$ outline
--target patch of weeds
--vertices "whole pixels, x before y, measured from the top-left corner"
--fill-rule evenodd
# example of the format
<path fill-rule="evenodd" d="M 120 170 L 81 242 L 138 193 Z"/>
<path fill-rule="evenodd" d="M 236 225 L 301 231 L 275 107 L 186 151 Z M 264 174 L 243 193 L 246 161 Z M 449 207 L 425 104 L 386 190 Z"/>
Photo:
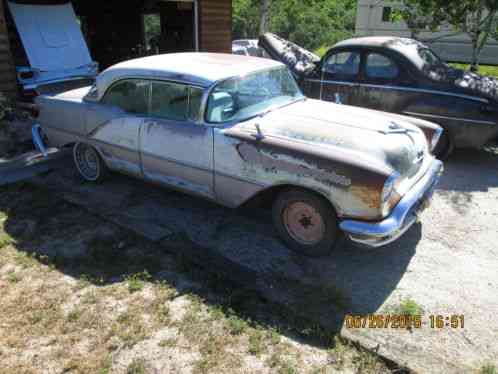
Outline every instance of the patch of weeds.
<path fill-rule="evenodd" d="M 134 359 L 128 366 L 126 370 L 126 374 L 144 374 L 147 372 L 145 360 L 143 359 Z"/>
<path fill-rule="evenodd" d="M 298 374 L 298 371 L 291 362 L 287 361 L 283 361 L 277 372 L 279 374 Z"/>
<path fill-rule="evenodd" d="M 102 361 L 101 366 L 101 370 L 100 368 L 99 374 L 109 374 L 112 366 L 112 357 L 111 355 L 107 355 Z"/>
<path fill-rule="evenodd" d="M 347 344 L 342 341 L 338 336 L 334 336 L 334 344 L 333 348 L 329 349 L 328 353 L 329 357 L 329 362 L 337 366 L 337 368 L 342 369 L 344 366 L 346 352 L 351 348 Z"/>
<path fill-rule="evenodd" d="M 280 343 L 280 339 L 281 339 L 280 335 L 276 329 L 272 327 L 267 332 L 267 336 L 269 340 L 272 345 L 276 345 Z"/>
<path fill-rule="evenodd" d="M 490 363 L 485 363 L 480 369 L 479 373 L 482 374 L 497 374 L 498 372 L 497 368 L 494 364 Z"/>
<path fill-rule="evenodd" d="M 376 373 L 381 372 L 383 366 L 379 360 L 379 358 L 370 352 L 366 351 L 360 351 L 357 357 L 353 358 L 353 362 L 357 365 L 357 373 Z"/>
<path fill-rule="evenodd" d="M 77 322 L 81 317 L 82 315 L 82 311 L 78 309 L 71 311 L 67 316 L 67 321 L 71 323 Z"/>
<path fill-rule="evenodd" d="M 43 320 L 44 314 L 43 316 L 43 312 L 39 311 L 35 311 L 29 316 L 29 320 L 30 324 L 35 325 L 39 323 Z"/>
<path fill-rule="evenodd" d="M 9 272 L 7 276 L 7 280 L 11 283 L 18 283 L 21 279 L 21 278 L 16 272 L 12 271 L 10 272 Z"/>
<path fill-rule="evenodd" d="M 22 266 L 24 268 L 28 268 L 36 265 L 38 262 L 36 258 L 36 255 L 17 251 L 14 257 L 14 259 L 18 265 Z"/>
<path fill-rule="evenodd" d="M 250 354 L 257 356 L 259 356 L 263 353 L 265 349 L 264 338 L 264 332 L 258 329 L 256 329 L 250 333 L 249 338 L 249 346 L 248 350 Z"/>
<path fill-rule="evenodd" d="M 126 311 L 118 316 L 116 322 L 111 329 L 110 336 L 117 336 L 124 342 L 124 346 L 130 348 L 147 337 L 147 333 L 146 328 L 141 319 L 138 312 L 130 311 Z"/>
<path fill-rule="evenodd" d="M 423 315 L 423 308 L 414 300 L 409 298 L 401 300 L 401 301 L 399 305 L 396 309 L 396 314 L 411 316 Z"/>
<path fill-rule="evenodd" d="M 166 304 L 161 304 L 157 307 L 155 315 L 159 323 L 166 325 L 170 323 L 171 319 L 170 310 L 169 306 Z"/>
<path fill-rule="evenodd" d="M 91 285 L 92 281 L 92 277 L 86 274 L 82 274 L 78 280 L 75 288 L 78 290 L 84 289 L 85 288 Z"/>
<path fill-rule="evenodd" d="M 229 331 L 231 335 L 241 335 L 247 329 L 248 325 L 248 323 L 243 319 L 233 314 L 229 316 L 227 320 L 228 326 Z"/>
<path fill-rule="evenodd" d="M 164 339 L 160 341 L 158 345 L 161 347 L 175 347 L 177 343 L 177 339 L 173 337 L 169 337 L 171 338 Z"/>
<path fill-rule="evenodd" d="M 95 291 L 92 290 L 92 291 L 86 293 L 82 296 L 81 301 L 84 304 L 96 304 L 98 300 L 98 298 Z"/>
<path fill-rule="evenodd" d="M 144 272 L 134 274 L 126 277 L 129 292 L 132 293 L 137 292 L 143 290 L 146 281 L 148 281 L 151 279 L 151 275 L 147 272 L 147 270 L 142 271 Z"/>
<path fill-rule="evenodd" d="M 0 249 L 6 247 L 14 242 L 13 238 L 9 235 L 5 233 L 1 233 L 0 236 Z"/>

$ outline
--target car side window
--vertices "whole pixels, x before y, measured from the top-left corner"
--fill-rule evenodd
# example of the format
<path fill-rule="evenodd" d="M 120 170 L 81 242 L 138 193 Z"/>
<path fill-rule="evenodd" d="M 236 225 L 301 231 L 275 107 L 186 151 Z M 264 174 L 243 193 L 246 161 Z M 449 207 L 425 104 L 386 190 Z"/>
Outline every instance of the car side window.
<path fill-rule="evenodd" d="M 129 113 L 140 114 L 146 114 L 148 110 L 148 98 L 149 82 L 144 80 L 135 79 L 132 79 L 119 82 L 110 87 L 104 96 L 101 102 L 103 104 L 116 106 Z"/>
<path fill-rule="evenodd" d="M 202 95 L 202 89 L 183 84 L 168 82 L 152 82 L 150 115 L 161 118 L 180 121 L 195 120 L 199 117 Z"/>
<path fill-rule="evenodd" d="M 323 68 L 324 72 L 340 77 L 345 78 L 354 78 L 358 75 L 360 66 L 360 53 L 348 51 L 341 52 L 335 53 L 328 57 L 325 63 Z"/>
<path fill-rule="evenodd" d="M 380 79 L 384 79 L 391 80 L 397 78 L 399 74 L 399 69 L 395 62 L 389 58 L 383 55 L 376 53 L 370 53 L 367 57 L 365 67 L 365 73 L 367 78 Z"/>

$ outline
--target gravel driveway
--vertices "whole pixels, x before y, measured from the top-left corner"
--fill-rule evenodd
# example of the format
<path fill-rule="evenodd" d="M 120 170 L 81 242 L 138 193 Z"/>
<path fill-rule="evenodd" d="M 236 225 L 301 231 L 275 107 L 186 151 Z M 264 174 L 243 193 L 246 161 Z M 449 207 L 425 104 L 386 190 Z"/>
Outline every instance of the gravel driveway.
<path fill-rule="evenodd" d="M 457 151 L 446 164 L 444 175 L 435 193 L 432 206 L 421 215 L 421 224 L 416 225 L 400 240 L 386 247 L 369 251 L 355 248 L 344 241 L 330 257 L 317 260 L 304 259 L 288 251 L 277 238 L 266 212 L 232 211 L 185 195 L 154 187 L 123 177 L 116 177 L 102 186 L 79 185 L 67 171 L 54 173 L 36 180 L 37 184 L 58 191 L 68 200 L 121 225 L 132 229 L 172 250 L 177 250 L 210 268 L 260 292 L 264 296 L 318 321 L 325 329 L 340 330 L 342 335 L 366 346 L 399 363 L 421 372 L 466 372 L 480 368 L 487 363 L 498 364 L 498 228 L 498 149 Z M 347 314 L 359 315 L 396 313 L 407 300 L 423 311 L 421 329 L 347 329 L 343 322 Z M 428 323 L 431 315 L 464 315 L 464 328 L 431 328 Z"/>

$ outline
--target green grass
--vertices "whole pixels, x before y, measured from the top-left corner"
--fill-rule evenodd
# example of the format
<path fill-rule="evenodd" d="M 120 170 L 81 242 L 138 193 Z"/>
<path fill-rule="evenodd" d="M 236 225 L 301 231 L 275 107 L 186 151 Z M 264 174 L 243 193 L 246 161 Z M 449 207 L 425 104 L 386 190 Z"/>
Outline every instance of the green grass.
<path fill-rule="evenodd" d="M 482 366 L 479 372 L 481 374 L 497 374 L 498 372 L 496 366 L 493 364 L 489 363 Z"/>
<path fill-rule="evenodd" d="M 409 298 L 402 300 L 397 308 L 397 313 L 401 315 L 415 316 L 424 314 L 423 313 L 423 309 L 415 300 Z"/>
<path fill-rule="evenodd" d="M 145 284 L 145 282 L 150 280 L 151 278 L 150 274 L 145 270 L 144 272 L 134 274 L 127 277 L 126 276 L 126 280 L 128 284 L 128 289 L 130 293 L 134 293 L 135 292 L 140 291 L 144 288 Z"/>
<path fill-rule="evenodd" d="M 480 65 L 479 68 L 479 73 L 483 75 L 492 76 L 496 78 L 498 78 L 498 66 L 490 65 Z M 468 64 L 454 63 L 450 63 L 450 65 L 456 68 L 467 70 L 468 70 L 470 65 Z"/>

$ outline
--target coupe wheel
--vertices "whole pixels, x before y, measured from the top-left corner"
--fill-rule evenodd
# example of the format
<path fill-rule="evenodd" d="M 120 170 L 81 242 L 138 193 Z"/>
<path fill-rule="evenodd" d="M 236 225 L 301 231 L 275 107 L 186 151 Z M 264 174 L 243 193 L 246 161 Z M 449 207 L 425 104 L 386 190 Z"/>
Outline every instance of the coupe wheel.
<path fill-rule="evenodd" d="M 338 236 L 338 231 L 336 214 L 330 204 L 322 198 L 312 193 L 299 190 L 288 190 L 280 194 L 274 203 L 272 212 L 275 225 L 279 234 L 286 244 L 293 250 L 309 257 L 317 257 L 327 255 L 332 251 Z"/>
<path fill-rule="evenodd" d="M 104 179 L 107 173 L 107 168 L 105 164 L 96 150 L 91 146 L 84 143 L 78 143 L 74 146 L 73 153 L 74 161 L 77 169 L 84 180 L 89 181 L 95 182 L 99 182 Z"/>
<path fill-rule="evenodd" d="M 434 150 L 434 155 L 440 160 L 445 160 L 450 156 L 454 149 L 453 143 L 450 137 L 446 131 L 444 131 L 439 141 Z"/>

